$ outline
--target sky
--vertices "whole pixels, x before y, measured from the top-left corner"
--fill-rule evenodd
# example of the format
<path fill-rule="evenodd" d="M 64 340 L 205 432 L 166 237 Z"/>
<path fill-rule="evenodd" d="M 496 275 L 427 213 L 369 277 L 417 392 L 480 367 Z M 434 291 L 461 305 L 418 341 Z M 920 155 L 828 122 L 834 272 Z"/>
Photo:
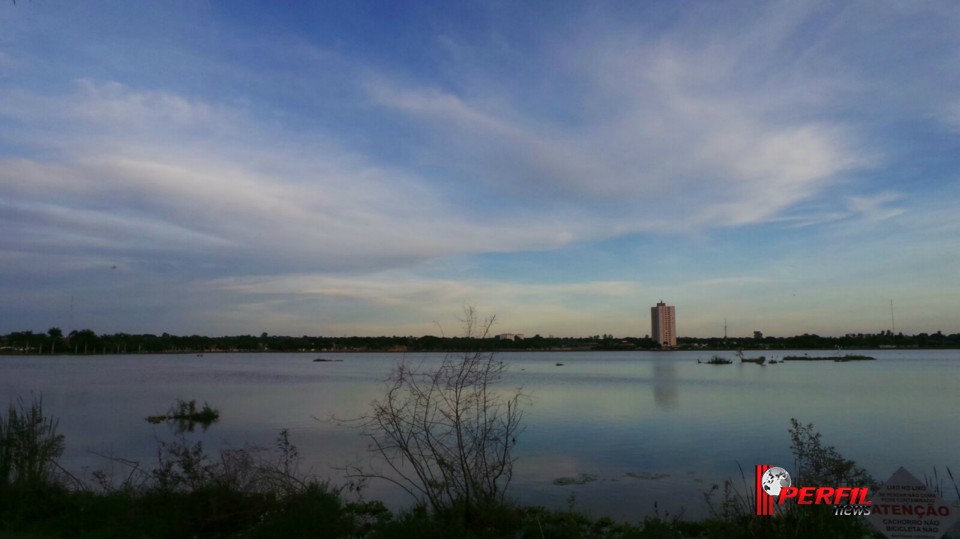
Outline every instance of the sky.
<path fill-rule="evenodd" d="M 457 336 L 464 305 L 496 319 L 494 333 L 638 336 L 650 334 L 650 307 L 661 300 L 675 306 L 679 336 L 730 336 L 905 332 L 960 332 L 960 79 L 960 9 L 954 1 L 606 2 L 112 1 L 26 0 L 0 3 L 0 332 L 89 329 L 103 333 Z"/>

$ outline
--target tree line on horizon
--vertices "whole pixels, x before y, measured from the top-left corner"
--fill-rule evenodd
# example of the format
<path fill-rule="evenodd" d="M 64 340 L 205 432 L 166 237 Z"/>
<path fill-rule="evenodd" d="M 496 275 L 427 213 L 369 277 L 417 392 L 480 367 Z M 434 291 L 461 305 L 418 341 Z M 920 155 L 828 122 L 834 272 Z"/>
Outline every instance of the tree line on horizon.
<path fill-rule="evenodd" d="M 212 337 L 196 335 L 187 336 L 144 334 L 98 334 L 90 329 L 75 330 L 65 334 L 60 328 L 52 327 L 47 332 L 19 331 L 0 336 L 0 354 L 75 354 L 80 355 L 105 354 L 160 353 L 267 352 L 458 352 L 479 350 L 492 351 L 547 351 L 551 350 L 602 351 L 657 350 L 661 347 L 650 337 L 615 337 L 609 334 L 578 337 L 535 336 L 515 339 L 421 336 L 336 337 L 306 336 L 247 335 Z M 805 334 L 789 337 L 756 336 L 752 338 L 679 337 L 677 349 L 735 350 L 740 348 L 778 350 L 801 349 L 870 348 L 960 348 L 960 333 L 947 335 L 941 332 L 907 335 L 887 330 L 872 334 L 859 333 L 833 337 Z"/>

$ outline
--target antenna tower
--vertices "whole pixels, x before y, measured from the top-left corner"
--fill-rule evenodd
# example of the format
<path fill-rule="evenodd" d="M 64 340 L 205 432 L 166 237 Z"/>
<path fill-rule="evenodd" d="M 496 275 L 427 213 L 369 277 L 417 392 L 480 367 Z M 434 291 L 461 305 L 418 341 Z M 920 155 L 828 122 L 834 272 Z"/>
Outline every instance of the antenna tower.
<path fill-rule="evenodd" d="M 891 334 L 895 334 L 895 327 L 894 308 L 893 301 L 891 298 L 890 302 L 891 324 Z"/>

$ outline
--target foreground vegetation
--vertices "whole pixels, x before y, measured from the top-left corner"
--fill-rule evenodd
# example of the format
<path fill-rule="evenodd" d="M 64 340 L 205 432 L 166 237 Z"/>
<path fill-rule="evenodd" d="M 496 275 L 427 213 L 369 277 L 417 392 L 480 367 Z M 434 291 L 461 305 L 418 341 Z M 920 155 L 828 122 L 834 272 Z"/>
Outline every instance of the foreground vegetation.
<path fill-rule="evenodd" d="M 732 480 L 704 494 L 712 516 L 696 522 L 655 514 L 633 523 L 618 523 L 606 518 L 592 518 L 574 511 L 515 506 L 499 495 L 485 499 L 480 511 L 465 512 L 466 505 L 454 499 L 450 505 L 419 504 L 407 511 L 391 512 L 380 502 L 363 499 L 361 482 L 339 487 L 299 474 L 299 452 L 282 431 L 274 448 L 247 448 L 208 455 L 200 442 L 191 442 L 182 432 L 159 446 L 157 466 L 147 471 L 138 464 L 118 459 L 122 474 L 93 473 L 93 480 L 81 481 L 60 468 L 56 461 L 64 450 L 64 438 L 56 433 L 57 422 L 44 414 L 40 400 L 28 405 L 19 400 L 0 421 L 0 537 L 396 537 L 645 538 L 882 537 L 859 519 L 834 517 L 829 507 L 790 506 L 773 517 L 753 517 L 754 496 L 745 477 L 739 487 Z M 853 462 L 824 444 L 812 426 L 793 421 L 789 432 L 800 479 L 805 484 L 874 485 L 873 479 Z"/>

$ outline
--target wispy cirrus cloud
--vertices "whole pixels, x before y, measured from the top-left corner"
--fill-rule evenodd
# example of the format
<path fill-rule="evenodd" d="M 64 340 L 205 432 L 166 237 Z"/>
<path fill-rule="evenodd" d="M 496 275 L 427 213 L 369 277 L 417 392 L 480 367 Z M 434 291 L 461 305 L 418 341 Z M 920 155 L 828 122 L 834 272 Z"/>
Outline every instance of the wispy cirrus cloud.
<path fill-rule="evenodd" d="M 898 216 L 904 214 L 905 210 L 903 208 L 891 207 L 887 204 L 901 199 L 901 195 L 895 193 L 887 192 L 869 196 L 852 196 L 848 198 L 848 205 L 852 211 L 869 221 L 877 221 L 890 219 Z"/>
<path fill-rule="evenodd" d="M 753 50 L 730 46 L 708 54 L 678 46 L 635 42 L 631 36 L 607 36 L 599 53 L 596 43 L 572 55 L 591 59 L 573 67 L 582 85 L 590 89 L 590 102 L 576 104 L 581 109 L 575 122 L 553 120 L 525 112 L 522 102 L 511 102 L 510 95 L 484 94 L 473 99 L 432 88 L 406 86 L 381 80 L 367 88 L 377 103 L 417 121 L 430 149 L 441 143 L 447 151 L 450 169 L 464 172 L 501 196 L 511 192 L 532 198 L 549 209 L 575 203 L 582 213 L 602 214 L 612 229 L 639 232 L 678 226 L 691 229 L 750 224 L 776 218 L 792 206 L 822 194 L 848 172 L 870 166 L 873 157 L 861 147 L 852 128 L 842 122 L 803 117 L 795 109 L 810 106 L 807 99 L 787 90 L 788 82 L 772 82 L 741 92 L 730 88 L 757 54 Z M 763 62 L 777 61 L 760 55 Z M 573 52 L 581 43 L 568 46 Z"/>
<path fill-rule="evenodd" d="M 943 113 L 939 116 L 945 124 L 954 131 L 960 131 L 960 99 L 945 105 Z"/>
<path fill-rule="evenodd" d="M 596 234 L 600 228 L 580 225 L 561 230 L 525 216 L 478 219 L 444 199 L 426 178 L 408 171 L 386 167 L 320 137 L 291 137 L 269 131 L 259 133 L 257 123 L 242 110 L 208 104 L 171 94 L 137 92 L 116 83 L 79 82 L 75 93 L 55 98 L 35 99 L 25 107 L 6 107 L 5 114 L 64 126 L 52 145 L 59 150 L 57 159 L 4 158 L 0 192 L 16 202 L 18 226 L 31 232 L 8 240 L 9 248 L 28 248 L 40 233 L 47 243 L 76 244 L 80 236 L 86 245 L 115 245 L 117 238 L 138 238 L 142 246 L 174 246 L 163 237 L 179 230 L 177 245 L 215 246 L 210 255 L 232 261 L 237 272 L 258 271 L 265 256 L 278 272 L 374 268 L 442 256 L 558 246 L 579 237 Z M 197 249 L 178 253 L 195 258 Z M 250 260 L 247 254 L 252 251 L 263 255 Z M 142 137 L 137 129 L 149 129 Z"/>
<path fill-rule="evenodd" d="M 957 13 L 940 5 L 792 3 L 724 5 L 459 6 L 420 20 L 379 21 L 320 7 L 275 9 L 269 17 L 236 9 L 114 6 L 115 26 L 94 9 L 16 7 L 17 24 L 1 23 L 7 49 L 0 56 L 0 197 L 4 290 L 18 305 L 0 313 L 3 320 L 44 320 L 43 310 L 80 290 L 90 292 L 89 315 L 107 330 L 135 320 L 253 331 L 259 319 L 274 333 L 284 327 L 345 332 L 419 331 L 468 302 L 491 307 L 522 331 L 567 334 L 618 332 L 638 334 L 637 304 L 661 298 L 685 303 L 685 319 L 710 329 L 724 305 L 742 305 L 742 312 L 783 311 L 778 290 L 799 286 L 821 301 L 863 284 L 894 290 L 914 260 L 924 260 L 924 277 L 942 286 L 957 258 L 938 246 L 952 245 L 957 220 L 929 199 L 949 199 L 956 176 L 956 143 L 943 134 L 957 125 Z M 824 313 L 815 299 L 805 299 L 800 312 Z M 906 247 L 895 257 L 880 233 Z M 865 289 L 850 301 L 861 305 L 872 292 Z M 417 23 L 417 33 L 394 25 Z"/>
<path fill-rule="evenodd" d="M 496 314 L 498 322 L 496 331 L 537 333 L 572 332 L 578 334 L 599 332 L 601 326 L 596 315 L 582 310 L 585 304 L 604 304 L 607 315 L 619 315 L 623 320 L 614 326 L 624 334 L 635 326 L 630 298 L 639 292 L 637 283 L 622 281 L 602 281 L 554 284 L 513 283 L 497 280 L 432 278 L 407 271 L 390 271 L 360 277 L 307 274 L 279 276 L 257 276 L 217 279 L 204 283 L 204 289 L 224 291 L 244 304 L 282 309 L 294 302 L 309 310 L 323 304 L 348 306 L 351 312 L 363 314 L 357 318 L 371 320 L 381 319 L 406 320 L 393 326 L 392 334 L 438 334 L 437 321 L 450 336 L 458 332 L 454 318 L 461 306 L 476 305 L 486 315 Z M 336 326 L 338 330 L 364 331 L 365 325 L 355 320 L 345 321 Z"/>

